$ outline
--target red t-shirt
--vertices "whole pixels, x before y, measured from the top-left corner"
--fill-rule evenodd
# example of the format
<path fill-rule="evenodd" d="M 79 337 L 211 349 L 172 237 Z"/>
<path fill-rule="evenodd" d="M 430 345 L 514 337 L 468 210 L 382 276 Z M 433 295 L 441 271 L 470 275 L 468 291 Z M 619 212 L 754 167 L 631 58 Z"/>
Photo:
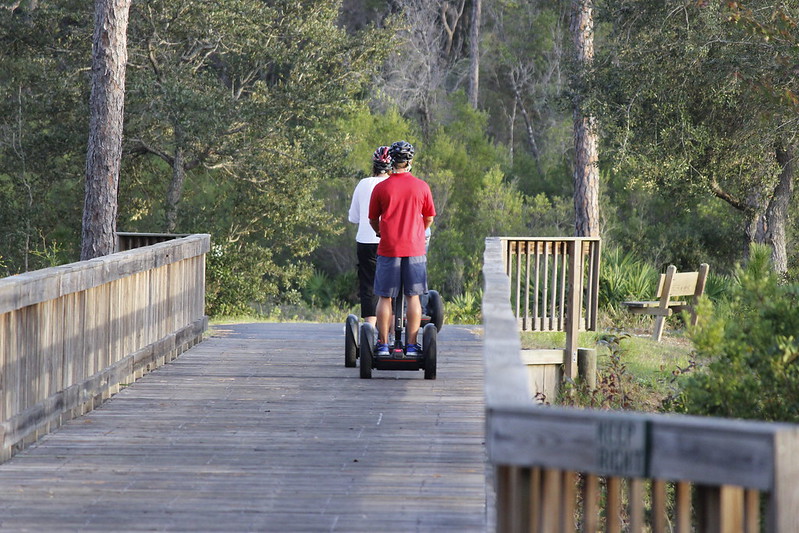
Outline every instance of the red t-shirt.
<path fill-rule="evenodd" d="M 424 217 L 434 217 L 436 213 L 431 192 L 427 183 L 408 172 L 392 174 L 375 187 L 372 193 L 369 210 L 369 220 L 380 219 L 380 241 L 377 252 L 380 256 L 391 257 L 408 257 L 425 255 Z"/>

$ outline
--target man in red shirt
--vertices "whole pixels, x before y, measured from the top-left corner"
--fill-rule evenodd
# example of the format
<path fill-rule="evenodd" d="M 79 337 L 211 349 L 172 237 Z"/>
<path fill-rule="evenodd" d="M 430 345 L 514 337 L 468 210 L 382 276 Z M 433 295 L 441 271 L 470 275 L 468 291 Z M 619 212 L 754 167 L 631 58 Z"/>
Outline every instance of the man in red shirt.
<path fill-rule="evenodd" d="M 401 279 L 406 301 L 407 339 L 406 354 L 415 355 L 422 350 L 415 341 L 420 327 L 422 312 L 419 296 L 427 292 L 425 230 L 430 227 L 436 214 L 431 192 L 428 184 L 410 173 L 414 150 L 412 145 L 404 141 L 397 141 L 389 149 L 393 167 L 389 178 L 378 184 L 373 191 L 370 202 L 369 215 L 370 224 L 380 238 L 374 288 L 374 292 L 379 298 L 377 309 L 378 341 L 375 354 L 379 356 L 389 355 L 388 336 L 393 312 L 391 298 L 399 296 L 399 288 Z"/>

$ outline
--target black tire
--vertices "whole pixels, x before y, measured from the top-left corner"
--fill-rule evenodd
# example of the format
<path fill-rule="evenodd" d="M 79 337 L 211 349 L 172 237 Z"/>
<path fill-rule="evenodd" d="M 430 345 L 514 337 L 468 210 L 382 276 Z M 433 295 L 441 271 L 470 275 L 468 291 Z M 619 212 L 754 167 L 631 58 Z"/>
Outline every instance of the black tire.
<path fill-rule="evenodd" d="M 358 354 L 358 352 L 359 318 L 355 315 L 350 313 L 347 318 L 345 324 L 345 367 L 356 367 L 356 361 Z"/>
<path fill-rule="evenodd" d="M 423 346 L 422 350 L 424 359 L 424 378 L 427 380 L 436 380 L 437 352 L 437 330 L 435 325 L 431 323 L 425 326 L 423 330 Z"/>
<path fill-rule="evenodd" d="M 365 323 L 361 325 L 360 334 L 360 345 L 359 349 L 360 355 L 360 375 L 361 379 L 371 379 L 372 375 L 373 355 L 375 344 L 375 329 L 370 323 Z"/>
<path fill-rule="evenodd" d="M 431 319 L 431 323 L 435 325 L 438 332 L 442 329 L 444 320 L 444 312 L 443 301 L 439 293 L 433 289 L 428 292 L 429 298 L 428 296 L 427 314 Z"/>

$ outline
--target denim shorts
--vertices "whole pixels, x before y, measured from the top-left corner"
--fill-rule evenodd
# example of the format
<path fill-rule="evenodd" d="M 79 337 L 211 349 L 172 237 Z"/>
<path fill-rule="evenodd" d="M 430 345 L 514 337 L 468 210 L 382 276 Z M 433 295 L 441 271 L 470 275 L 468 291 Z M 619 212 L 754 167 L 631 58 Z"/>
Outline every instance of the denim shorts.
<path fill-rule="evenodd" d="M 420 295 L 427 292 L 427 279 L 426 256 L 402 257 L 387 257 L 378 255 L 374 287 L 375 294 L 384 297 L 395 297 L 399 294 L 400 280 L 402 281 L 404 295 Z"/>

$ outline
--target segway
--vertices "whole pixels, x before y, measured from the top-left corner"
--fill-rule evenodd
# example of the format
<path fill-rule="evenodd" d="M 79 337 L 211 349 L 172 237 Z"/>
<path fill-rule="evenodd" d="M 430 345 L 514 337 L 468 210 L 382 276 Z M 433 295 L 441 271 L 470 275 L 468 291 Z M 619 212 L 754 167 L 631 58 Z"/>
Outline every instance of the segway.
<path fill-rule="evenodd" d="M 436 290 L 431 290 L 420 297 L 422 308 L 422 318 L 420 328 L 423 332 L 427 324 L 434 324 L 437 332 L 443 327 L 444 317 L 443 303 L 440 295 Z M 356 367 L 359 356 L 359 337 L 360 319 L 354 314 L 349 314 L 345 321 L 345 367 L 352 368 Z"/>
<path fill-rule="evenodd" d="M 345 367 L 355 367 L 358 354 L 358 352 L 359 318 L 353 314 L 349 314 L 346 319 L 345 324 Z"/>
<path fill-rule="evenodd" d="M 422 352 L 415 354 L 406 354 L 405 345 L 411 343 L 416 343 L 416 339 L 406 339 L 403 344 L 403 329 L 406 329 L 407 321 L 404 311 L 405 303 L 402 287 L 400 287 L 399 296 L 394 299 L 394 315 L 395 319 L 394 342 L 390 346 L 388 355 L 377 355 L 375 349 L 377 338 L 377 331 L 371 324 L 367 323 L 362 324 L 360 330 L 359 349 L 360 361 L 360 378 L 369 380 L 372 376 L 372 369 L 385 370 L 405 370 L 412 371 L 424 369 L 424 379 L 436 379 L 437 351 L 437 331 L 436 324 L 430 320 L 421 328 L 422 334 Z"/>

